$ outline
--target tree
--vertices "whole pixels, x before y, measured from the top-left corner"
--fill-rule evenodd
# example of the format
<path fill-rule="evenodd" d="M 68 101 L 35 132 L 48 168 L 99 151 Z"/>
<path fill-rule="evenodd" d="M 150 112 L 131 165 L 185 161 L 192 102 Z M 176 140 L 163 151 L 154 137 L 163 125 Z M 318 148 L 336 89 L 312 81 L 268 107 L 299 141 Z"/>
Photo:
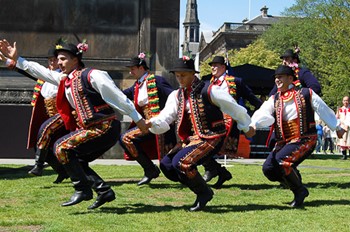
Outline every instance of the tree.
<path fill-rule="evenodd" d="M 303 65 L 310 69 L 319 80 L 322 86 L 323 98 L 327 103 L 335 109 L 344 95 L 348 95 L 350 86 L 349 78 L 350 72 L 349 68 L 350 56 L 350 43 L 349 39 L 350 33 L 350 9 L 349 2 L 344 0 L 297 0 L 295 5 L 285 11 L 286 18 L 273 25 L 261 38 L 265 42 L 268 49 L 281 53 L 288 48 L 292 48 L 296 43 L 301 49 L 300 57 Z"/>

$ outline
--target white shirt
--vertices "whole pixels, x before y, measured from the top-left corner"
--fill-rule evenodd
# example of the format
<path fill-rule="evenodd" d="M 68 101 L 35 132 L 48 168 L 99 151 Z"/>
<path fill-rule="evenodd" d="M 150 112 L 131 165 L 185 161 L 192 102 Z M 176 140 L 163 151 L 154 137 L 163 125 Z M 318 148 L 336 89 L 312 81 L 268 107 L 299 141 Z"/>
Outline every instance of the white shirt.
<path fill-rule="evenodd" d="M 94 70 L 90 74 L 90 82 L 92 86 L 101 96 L 103 100 L 115 110 L 119 112 L 124 115 L 128 115 L 134 120 L 132 121 L 138 122 L 142 117 L 136 110 L 132 101 L 130 101 L 122 91 L 117 87 L 112 79 L 107 72 L 99 70 Z M 21 57 L 19 57 L 16 66 L 20 69 L 24 70 L 30 74 L 35 77 L 51 83 L 58 86 L 61 80 L 65 74 L 50 70 L 39 64 L 35 62 L 28 61 Z M 66 88 L 65 94 L 72 107 L 75 109 L 75 106 L 70 88 Z M 68 74 L 68 78 L 73 78 L 72 73 Z"/>
<path fill-rule="evenodd" d="M 48 82 L 44 82 L 41 89 L 40 93 L 43 97 L 44 99 L 51 98 L 55 98 L 57 96 L 58 86 L 56 85 L 54 85 Z"/>
<path fill-rule="evenodd" d="M 140 87 L 139 85 L 139 91 L 138 95 L 137 104 L 141 107 L 142 107 L 148 104 L 148 99 L 147 84 L 147 80 L 144 79 L 148 76 L 148 72 L 147 72 L 138 80 L 142 83 Z"/>
<path fill-rule="evenodd" d="M 338 121 L 333 110 L 329 108 L 323 100 L 311 89 L 311 105 L 314 111 L 319 115 L 321 120 L 327 124 L 331 130 L 336 130 L 336 128 L 339 124 L 339 119 Z M 258 128 L 268 127 L 274 123 L 275 119 L 273 115 L 275 111 L 274 102 L 274 94 L 268 100 L 264 102 L 260 108 L 253 114 L 251 126 Z M 282 120 L 285 121 L 296 119 L 298 117 L 297 112 L 296 106 L 293 98 L 287 102 L 284 102 L 282 113 Z"/>
<path fill-rule="evenodd" d="M 237 126 L 239 130 L 243 130 L 245 132 L 249 131 L 249 125 L 251 121 L 246 109 L 238 104 L 231 95 L 227 92 L 223 92 L 220 86 L 212 86 L 210 94 L 211 102 L 218 107 L 219 107 L 221 111 L 231 116 L 237 122 Z M 158 116 L 150 119 L 153 127 L 149 129 L 152 133 L 159 134 L 163 133 L 167 131 L 169 127 L 169 125 L 177 119 L 178 105 L 178 101 L 177 96 L 179 90 L 174 90 L 168 97 L 167 101 L 165 106 Z M 190 107 L 189 108 L 188 103 L 186 100 L 186 110 L 189 111 Z"/>

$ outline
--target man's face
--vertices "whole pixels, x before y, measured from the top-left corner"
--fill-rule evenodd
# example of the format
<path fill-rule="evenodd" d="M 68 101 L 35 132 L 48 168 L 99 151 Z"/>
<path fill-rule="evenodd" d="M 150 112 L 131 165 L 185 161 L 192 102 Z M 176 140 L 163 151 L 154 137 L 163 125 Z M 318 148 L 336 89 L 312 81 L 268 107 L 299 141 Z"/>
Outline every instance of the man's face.
<path fill-rule="evenodd" d="M 221 76 L 225 73 L 226 69 L 226 66 L 224 64 L 216 63 L 212 63 L 211 66 L 212 75 L 216 77 L 220 77 Z"/>
<path fill-rule="evenodd" d="M 141 66 L 134 66 L 130 67 L 130 73 L 129 71 L 130 75 L 131 75 L 136 78 L 138 79 L 138 78 L 142 77 L 142 76 L 145 72 L 144 68 Z"/>
<path fill-rule="evenodd" d="M 283 57 L 282 64 L 285 65 L 289 66 L 289 65 L 293 63 L 293 58 L 291 57 Z"/>
<path fill-rule="evenodd" d="M 343 105 L 343 106 L 348 107 L 349 105 L 349 97 L 344 97 L 342 101 Z"/>
<path fill-rule="evenodd" d="M 178 71 L 180 72 L 175 72 L 175 75 L 178 82 L 180 86 L 180 87 L 185 88 L 189 88 L 191 85 L 195 77 L 194 74 L 196 73 L 192 71 Z"/>
<path fill-rule="evenodd" d="M 68 74 L 78 67 L 79 62 L 78 58 L 73 56 L 69 53 L 65 51 L 60 51 L 58 54 L 57 58 L 58 60 L 58 65 L 63 74 Z"/>
<path fill-rule="evenodd" d="M 51 70 L 57 70 L 59 68 L 58 63 L 58 59 L 55 57 L 49 57 L 48 60 L 48 68 Z"/>
<path fill-rule="evenodd" d="M 281 90 L 281 92 L 285 92 L 284 91 L 288 90 L 288 86 L 293 83 L 293 76 L 288 75 L 284 74 L 280 75 L 276 75 L 275 77 L 275 81 L 277 88 Z"/>

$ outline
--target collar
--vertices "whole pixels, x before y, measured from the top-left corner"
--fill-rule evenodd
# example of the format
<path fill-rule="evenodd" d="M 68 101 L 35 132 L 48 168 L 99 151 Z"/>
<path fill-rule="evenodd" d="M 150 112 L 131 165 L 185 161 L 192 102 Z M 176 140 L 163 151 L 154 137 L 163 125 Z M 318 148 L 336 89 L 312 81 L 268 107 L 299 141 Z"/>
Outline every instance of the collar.
<path fill-rule="evenodd" d="M 148 72 L 145 72 L 138 80 L 137 82 L 140 84 L 142 84 L 145 80 L 148 75 Z"/>
<path fill-rule="evenodd" d="M 295 86 L 292 82 L 291 85 L 290 83 L 287 90 L 282 92 L 279 88 L 278 91 L 279 92 L 284 93 L 289 91 L 293 89 Z"/>

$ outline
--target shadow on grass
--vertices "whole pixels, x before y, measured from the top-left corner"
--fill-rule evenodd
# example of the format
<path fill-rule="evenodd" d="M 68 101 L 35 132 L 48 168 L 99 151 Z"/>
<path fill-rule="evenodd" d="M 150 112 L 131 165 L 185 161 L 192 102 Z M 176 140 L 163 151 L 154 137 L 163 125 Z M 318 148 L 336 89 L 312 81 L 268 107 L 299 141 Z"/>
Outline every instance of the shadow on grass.
<path fill-rule="evenodd" d="M 139 204 L 131 204 L 126 206 L 116 207 L 102 207 L 98 210 L 94 210 L 83 212 L 76 212 L 73 214 L 103 213 L 110 214 L 139 214 L 159 212 L 182 211 L 189 211 L 190 205 L 177 206 L 167 205 L 158 206 L 138 203 Z M 288 210 L 293 209 L 289 206 L 269 205 L 262 205 L 250 204 L 242 206 L 243 205 L 232 205 L 226 204 L 228 205 L 217 205 L 219 206 L 211 205 L 207 205 L 203 211 L 203 212 L 217 214 L 236 212 L 258 211 L 265 210 Z"/>
<path fill-rule="evenodd" d="M 346 183 L 331 182 L 323 183 L 311 182 L 306 183 L 304 184 L 309 188 L 323 188 L 321 189 L 333 188 L 348 189 L 350 188 L 350 182 Z"/>
<path fill-rule="evenodd" d="M 275 185 L 277 184 L 275 183 L 270 185 L 268 184 L 236 184 L 224 185 L 220 188 L 217 190 L 222 189 L 226 189 L 237 188 L 241 190 L 266 190 L 276 188 L 285 189 L 285 188 L 279 185 Z M 346 183 L 331 182 L 323 183 L 311 182 L 307 182 L 309 183 L 305 183 L 305 186 L 309 188 L 319 188 L 323 189 L 332 188 L 349 189 L 350 187 L 350 182 Z M 213 187 L 213 184 L 209 184 L 210 187 Z"/>
<path fill-rule="evenodd" d="M 229 185 L 224 185 L 219 188 L 220 189 L 224 189 L 237 188 L 243 190 L 262 190 L 276 188 L 276 186 L 275 184 L 271 185 L 267 184 L 231 184 Z M 214 186 L 212 185 L 214 184 L 209 184 L 210 187 Z"/>
<path fill-rule="evenodd" d="M 137 186 L 137 182 L 139 182 L 139 179 L 129 178 L 121 178 L 121 179 L 110 181 L 105 181 L 111 186 L 120 186 L 124 184 L 132 184 L 136 187 L 140 189 L 147 187 L 148 188 L 154 189 L 169 188 L 180 189 L 187 188 L 187 187 L 179 183 L 174 182 L 168 183 L 163 183 L 157 182 L 155 181 L 141 186 Z"/>
<path fill-rule="evenodd" d="M 24 165 L 26 166 L 18 167 L 0 167 L 0 179 L 7 179 L 9 180 L 27 178 L 36 178 L 36 176 L 32 176 L 28 174 L 28 171 L 32 169 L 33 166 L 31 165 Z M 52 170 L 48 170 L 44 169 L 43 174 L 43 176 L 50 175 L 55 175 L 56 173 L 56 172 Z"/>
<path fill-rule="evenodd" d="M 317 207 L 325 205 L 349 205 L 350 203 L 350 201 L 348 200 L 319 200 L 309 201 L 306 199 L 304 203 L 304 206 L 309 207 Z"/>
<path fill-rule="evenodd" d="M 325 205 L 350 205 L 350 200 L 316 200 L 314 201 L 305 201 L 303 207 L 295 208 L 289 206 L 288 203 L 281 203 L 281 205 L 254 204 L 240 205 L 232 205 L 228 204 L 222 205 L 207 205 L 203 211 L 203 212 L 208 213 L 217 214 L 237 212 L 262 211 L 260 210 L 307 210 L 307 207 L 319 207 Z M 96 210 L 86 211 L 82 212 L 78 212 L 72 213 L 77 215 L 82 214 L 96 213 L 117 214 L 139 214 L 159 212 L 184 211 L 188 211 L 191 206 L 189 205 L 178 206 L 166 205 L 159 206 L 144 204 L 136 203 L 138 204 L 131 204 L 126 206 L 114 207 L 102 207 Z"/>

